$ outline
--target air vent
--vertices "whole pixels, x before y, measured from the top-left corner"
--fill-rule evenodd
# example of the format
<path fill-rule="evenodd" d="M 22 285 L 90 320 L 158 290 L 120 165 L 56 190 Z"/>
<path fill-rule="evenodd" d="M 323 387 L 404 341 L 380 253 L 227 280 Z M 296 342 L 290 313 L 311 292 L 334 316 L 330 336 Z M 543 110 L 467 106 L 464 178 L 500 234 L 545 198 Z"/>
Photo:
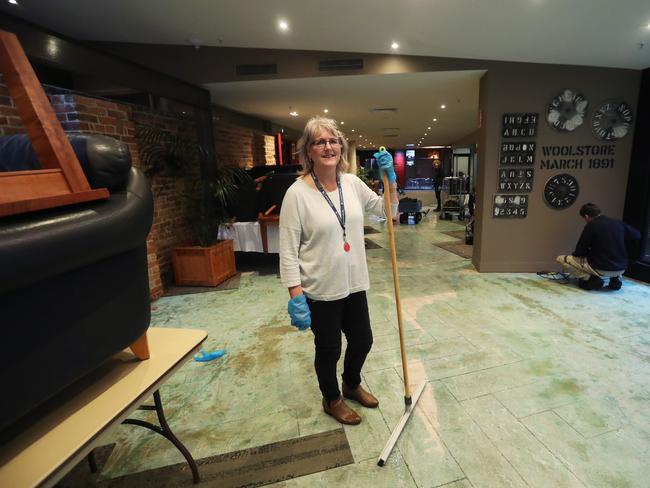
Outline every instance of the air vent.
<path fill-rule="evenodd" d="M 392 107 L 388 107 L 384 108 L 369 108 L 369 112 L 376 113 L 396 113 L 398 110 L 398 108 Z"/>
<path fill-rule="evenodd" d="M 363 59 L 360 58 L 356 59 L 348 59 L 328 60 L 324 60 L 319 62 L 319 71 L 330 71 L 353 70 L 358 70 L 363 69 L 364 66 Z"/>
<path fill-rule="evenodd" d="M 236 67 L 236 75 L 241 76 L 263 75 L 276 74 L 277 72 L 277 64 L 237 64 Z"/>

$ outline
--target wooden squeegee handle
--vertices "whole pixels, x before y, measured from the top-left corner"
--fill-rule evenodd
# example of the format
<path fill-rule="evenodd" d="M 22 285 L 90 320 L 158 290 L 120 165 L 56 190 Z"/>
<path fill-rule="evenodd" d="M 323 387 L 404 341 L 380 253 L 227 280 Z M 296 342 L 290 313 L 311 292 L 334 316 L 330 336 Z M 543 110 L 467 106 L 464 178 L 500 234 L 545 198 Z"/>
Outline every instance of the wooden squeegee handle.
<path fill-rule="evenodd" d="M 389 184 L 387 173 L 383 172 L 384 200 L 388 223 L 391 259 L 395 294 L 401 354 L 405 395 L 405 403 L 411 404 L 411 395 L 409 383 L 407 360 L 403 327 L 399 282 L 396 251 L 392 211 Z"/>

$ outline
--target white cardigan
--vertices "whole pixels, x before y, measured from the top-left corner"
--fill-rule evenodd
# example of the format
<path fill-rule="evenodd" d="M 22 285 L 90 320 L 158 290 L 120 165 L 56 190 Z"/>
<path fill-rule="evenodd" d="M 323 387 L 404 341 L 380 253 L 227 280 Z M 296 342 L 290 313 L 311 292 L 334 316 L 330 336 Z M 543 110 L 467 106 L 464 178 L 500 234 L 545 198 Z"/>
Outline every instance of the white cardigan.
<path fill-rule="evenodd" d="M 282 284 L 287 287 L 301 285 L 304 294 L 313 300 L 330 301 L 341 299 L 352 293 L 367 290 L 369 285 L 364 239 L 364 211 L 385 218 L 383 198 L 377 195 L 354 174 L 341 174 L 340 178 L 346 214 L 346 238 L 351 247 L 349 252 L 344 251 L 343 231 L 335 214 L 321 193 L 299 178 L 288 190 L 283 200 L 280 215 L 280 271 Z M 340 215 L 340 202 L 338 189 L 327 193 Z"/>

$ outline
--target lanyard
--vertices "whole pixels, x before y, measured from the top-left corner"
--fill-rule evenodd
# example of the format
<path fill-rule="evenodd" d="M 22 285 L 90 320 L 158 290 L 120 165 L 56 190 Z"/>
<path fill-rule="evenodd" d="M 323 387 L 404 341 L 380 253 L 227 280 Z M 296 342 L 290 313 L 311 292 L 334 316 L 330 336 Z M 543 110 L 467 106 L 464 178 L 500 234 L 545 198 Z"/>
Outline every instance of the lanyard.
<path fill-rule="evenodd" d="M 346 239 L 346 229 L 345 225 L 346 219 L 343 195 L 339 176 L 337 173 L 336 180 L 340 202 L 341 215 L 336 209 L 333 203 L 314 172 L 312 170 L 311 175 L 316 186 L 327 202 L 335 214 L 343 231 L 344 249 L 347 253 L 350 248 L 349 244 Z"/>

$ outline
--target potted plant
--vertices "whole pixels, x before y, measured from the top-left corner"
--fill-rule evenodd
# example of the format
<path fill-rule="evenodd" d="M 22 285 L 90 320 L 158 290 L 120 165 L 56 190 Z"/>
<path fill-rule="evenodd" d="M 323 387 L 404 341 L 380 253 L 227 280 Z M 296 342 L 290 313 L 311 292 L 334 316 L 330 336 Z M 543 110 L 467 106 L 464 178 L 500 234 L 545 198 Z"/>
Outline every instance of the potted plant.
<path fill-rule="evenodd" d="M 136 125 L 137 137 L 140 144 L 139 149 L 140 167 L 148 178 L 152 179 L 158 176 L 183 176 L 199 155 L 196 142 L 191 140 L 183 134 L 150 126 Z"/>
<path fill-rule="evenodd" d="M 183 286 L 216 286 L 236 274 L 236 270 L 232 240 L 218 240 L 218 226 L 229 221 L 227 209 L 234 199 L 239 184 L 250 178 L 241 168 L 221 165 L 212 170 L 210 175 L 202 177 L 194 182 L 192 191 L 189 196 L 191 202 L 190 221 L 197 245 L 177 247 L 172 250 L 172 261 L 176 284 Z"/>
<path fill-rule="evenodd" d="M 177 184 L 183 186 L 184 190 L 179 190 L 186 198 L 189 203 L 189 222 L 196 245 L 179 246 L 172 249 L 172 263 L 176 285 L 185 286 L 216 286 L 236 274 L 236 270 L 232 240 L 217 240 L 219 225 L 229 221 L 228 208 L 237 193 L 238 186 L 247 182 L 250 178 L 246 172 L 237 167 L 215 164 L 215 157 L 213 151 L 205 148 L 184 134 L 148 126 L 139 126 L 138 136 L 141 143 L 140 152 L 141 165 L 149 177 L 153 179 L 162 176 L 173 177 Z M 176 179 L 186 175 L 197 162 L 200 162 L 200 176 L 188 184 L 187 179 L 183 182 Z"/>

